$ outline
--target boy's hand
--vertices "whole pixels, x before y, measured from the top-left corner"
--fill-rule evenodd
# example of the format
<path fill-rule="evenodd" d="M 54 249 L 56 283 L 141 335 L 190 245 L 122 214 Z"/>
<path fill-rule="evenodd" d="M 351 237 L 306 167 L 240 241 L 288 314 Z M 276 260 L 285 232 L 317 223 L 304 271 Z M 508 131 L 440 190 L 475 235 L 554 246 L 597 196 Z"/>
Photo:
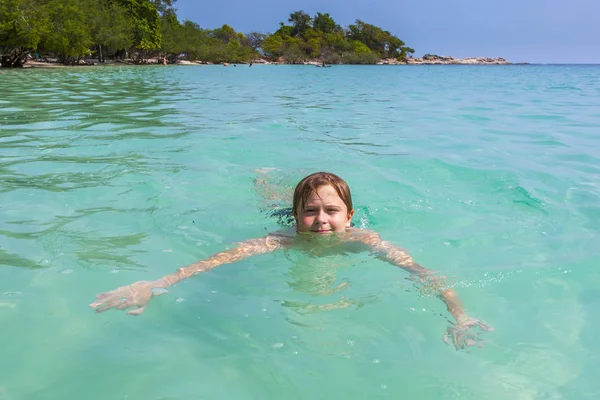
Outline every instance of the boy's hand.
<path fill-rule="evenodd" d="M 138 307 L 128 312 L 131 315 L 139 315 L 144 311 L 145 307 L 150 300 L 152 296 L 158 296 L 167 292 L 163 291 L 155 293 L 151 290 L 154 288 L 161 288 L 161 286 L 155 282 L 143 281 L 139 281 L 127 286 L 124 286 L 111 291 L 96 295 L 97 301 L 88 306 L 95 308 L 95 312 L 103 312 L 109 309 L 114 308 L 122 310 L 134 307 Z"/>
<path fill-rule="evenodd" d="M 449 339 L 452 338 L 453 344 L 457 350 L 472 346 L 483 347 L 483 339 L 480 337 L 481 331 L 494 331 L 493 327 L 487 325 L 475 318 L 467 317 L 456 324 L 449 327 L 444 337 L 444 341 L 449 345 Z M 474 333 L 474 327 L 478 327 L 480 331 Z"/>

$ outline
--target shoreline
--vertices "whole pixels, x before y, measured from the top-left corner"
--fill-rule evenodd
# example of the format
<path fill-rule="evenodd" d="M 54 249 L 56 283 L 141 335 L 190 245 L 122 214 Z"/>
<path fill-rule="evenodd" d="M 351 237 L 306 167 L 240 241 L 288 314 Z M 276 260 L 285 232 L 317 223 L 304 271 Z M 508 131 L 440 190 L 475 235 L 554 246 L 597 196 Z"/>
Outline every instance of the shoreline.
<path fill-rule="evenodd" d="M 364 64 L 367 65 L 522 65 L 530 63 L 512 63 L 501 57 L 478 57 L 456 58 L 449 56 L 426 56 L 421 58 L 411 58 L 405 61 L 399 61 L 395 59 L 385 59 L 381 60 L 375 64 Z M 23 66 L 23 68 L 62 68 L 85 67 L 122 66 L 140 66 L 163 65 L 158 59 L 152 58 L 141 64 L 137 64 L 131 60 L 106 60 L 103 64 L 94 59 L 86 59 L 81 63 L 77 65 L 66 65 L 53 61 L 28 60 Z M 263 59 L 252 60 L 251 64 L 264 65 L 311 65 L 315 66 L 323 64 L 321 60 L 310 60 L 298 64 L 288 63 L 282 60 L 276 62 Z M 213 63 L 198 61 L 178 60 L 176 63 L 167 65 L 190 65 L 194 66 L 201 65 L 247 65 L 251 62 L 237 63 Z M 356 65 L 354 64 L 329 64 L 332 65 Z"/>

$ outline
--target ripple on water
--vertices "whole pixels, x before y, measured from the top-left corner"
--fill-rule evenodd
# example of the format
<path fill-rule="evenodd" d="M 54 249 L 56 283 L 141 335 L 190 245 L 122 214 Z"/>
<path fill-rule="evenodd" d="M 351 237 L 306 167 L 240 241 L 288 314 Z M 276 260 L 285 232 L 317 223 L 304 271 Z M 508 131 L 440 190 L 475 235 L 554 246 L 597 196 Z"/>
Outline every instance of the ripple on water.
<path fill-rule="evenodd" d="M 200 390 L 212 398 L 369 397 L 385 394 L 392 398 L 555 398 L 593 388 L 598 347 L 594 314 L 599 302 L 597 264 L 600 211 L 598 140 L 600 68 L 588 66 L 409 67 L 341 66 L 325 70 L 300 66 L 257 66 L 253 68 L 120 66 L 111 68 L 3 71 L 0 128 L 0 321 L 11 329 L 0 330 L 0 341 L 11 344 L 3 354 L 1 392 L 25 399 L 38 387 L 49 397 L 62 397 L 60 376 L 95 390 L 99 398 L 115 398 L 134 391 L 141 397 L 193 397 Z M 450 318 L 443 303 L 434 296 L 420 296 L 404 272 L 368 255 L 351 254 L 335 259 L 273 252 L 218 268 L 170 288 L 170 294 L 153 299 L 143 318 L 132 320 L 118 312 L 95 315 L 85 308 L 97 293 L 136 281 L 154 279 L 245 240 L 280 228 L 271 206 L 289 203 L 294 184 L 304 175 L 319 170 L 332 170 L 350 182 L 358 227 L 377 230 L 384 239 L 407 248 L 416 261 L 448 277 L 471 314 L 497 328 L 486 338 L 486 347 L 465 353 L 449 352 L 441 340 Z M 255 189 L 254 182 L 262 174 L 277 188 L 266 194 Z M 83 356 L 97 367 L 93 377 L 74 361 Z M 55 374 L 44 360 L 67 360 Z M 28 343 L 46 343 L 52 331 L 52 345 L 32 351 Z M 127 387 L 119 376 L 137 384 Z M 232 397 L 226 388 L 240 388 Z"/>

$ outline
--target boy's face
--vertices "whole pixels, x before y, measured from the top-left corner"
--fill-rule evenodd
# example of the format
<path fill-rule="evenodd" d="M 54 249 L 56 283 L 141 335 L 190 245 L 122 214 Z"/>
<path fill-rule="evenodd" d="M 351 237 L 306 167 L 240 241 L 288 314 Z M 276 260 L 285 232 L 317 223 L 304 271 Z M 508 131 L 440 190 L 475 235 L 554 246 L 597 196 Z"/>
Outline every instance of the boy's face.
<path fill-rule="evenodd" d="M 307 233 L 325 234 L 346 232 L 346 228 L 349 228 L 354 211 L 348 209 L 344 202 L 339 196 L 332 186 L 327 185 L 320 187 L 310 195 L 303 207 L 298 204 L 296 217 L 297 228 L 298 232 Z"/>

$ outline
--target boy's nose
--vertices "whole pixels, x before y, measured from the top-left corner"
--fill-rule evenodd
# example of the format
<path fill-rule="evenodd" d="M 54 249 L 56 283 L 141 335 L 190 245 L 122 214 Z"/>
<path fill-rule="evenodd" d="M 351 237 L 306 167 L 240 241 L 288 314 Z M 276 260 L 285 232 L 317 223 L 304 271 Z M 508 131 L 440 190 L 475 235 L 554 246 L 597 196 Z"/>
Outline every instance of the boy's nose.
<path fill-rule="evenodd" d="M 320 212 L 317 216 L 317 222 L 322 223 L 326 222 L 326 220 L 327 214 L 324 212 Z"/>

